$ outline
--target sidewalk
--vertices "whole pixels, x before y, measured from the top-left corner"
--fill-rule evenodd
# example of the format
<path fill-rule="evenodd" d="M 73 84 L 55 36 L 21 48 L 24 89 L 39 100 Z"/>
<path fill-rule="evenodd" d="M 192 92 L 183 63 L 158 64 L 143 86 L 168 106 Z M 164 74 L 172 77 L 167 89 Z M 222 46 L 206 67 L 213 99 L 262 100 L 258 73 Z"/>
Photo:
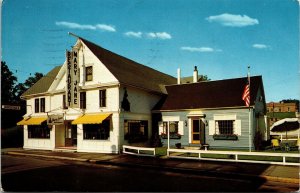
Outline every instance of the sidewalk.
<path fill-rule="evenodd" d="M 144 167 L 152 169 L 175 171 L 189 173 L 195 173 L 214 176 L 216 175 L 224 177 L 249 178 L 261 178 L 266 180 L 279 181 L 289 183 L 295 183 L 299 184 L 299 166 L 293 166 L 271 165 L 264 164 L 236 163 L 206 161 L 185 160 L 177 159 L 171 159 L 164 157 L 160 158 L 146 157 L 141 157 L 123 154 L 111 154 L 89 153 L 67 152 L 60 152 L 37 150 L 25 150 L 21 148 L 10 148 L 6 149 L 2 149 L 1 152 L 3 154 L 21 156 L 26 156 L 41 157 L 51 159 L 56 159 L 77 161 L 88 162 L 96 164 L 105 164 L 132 167 Z"/>

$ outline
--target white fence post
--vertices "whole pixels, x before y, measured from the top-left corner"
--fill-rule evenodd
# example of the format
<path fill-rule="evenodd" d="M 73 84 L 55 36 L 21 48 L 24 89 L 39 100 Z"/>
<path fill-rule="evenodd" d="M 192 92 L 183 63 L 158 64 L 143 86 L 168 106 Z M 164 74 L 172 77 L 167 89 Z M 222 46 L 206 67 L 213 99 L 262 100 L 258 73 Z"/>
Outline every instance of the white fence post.
<path fill-rule="evenodd" d="M 153 158 L 156 154 L 155 153 L 155 148 L 139 147 L 131 146 L 123 145 L 123 153 L 134 155 L 145 156 L 153 156 Z M 152 151 L 154 153 L 152 154 L 140 154 L 141 149 L 142 150 L 148 151 Z M 126 149 L 137 150 L 137 153 L 129 151 L 124 150 Z"/>

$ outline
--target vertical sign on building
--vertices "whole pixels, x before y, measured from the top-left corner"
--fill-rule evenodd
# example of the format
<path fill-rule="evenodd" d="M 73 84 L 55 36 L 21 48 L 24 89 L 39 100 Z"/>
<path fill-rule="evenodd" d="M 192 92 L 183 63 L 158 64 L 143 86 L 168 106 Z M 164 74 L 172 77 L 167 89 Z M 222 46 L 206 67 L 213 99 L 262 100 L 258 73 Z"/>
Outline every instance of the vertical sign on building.
<path fill-rule="evenodd" d="M 66 101 L 67 99 L 66 103 L 68 107 L 74 108 L 78 108 L 79 106 L 78 94 L 79 86 L 79 76 L 78 53 L 79 53 L 77 48 L 73 48 L 72 52 L 68 51 L 69 50 L 66 51 L 67 65 L 67 71 L 66 76 L 67 74 L 66 89 L 66 96 L 67 94 Z"/>
<path fill-rule="evenodd" d="M 66 103 L 68 107 L 71 107 L 71 100 L 72 102 L 71 95 L 71 91 L 72 91 L 71 87 L 72 83 L 71 70 L 71 52 L 67 50 L 66 51 L 66 57 L 67 65 L 66 82 Z"/>
<path fill-rule="evenodd" d="M 77 48 L 73 48 L 72 57 L 72 65 L 73 83 L 72 87 L 73 91 L 72 96 L 72 106 L 75 108 L 79 108 L 78 92 L 79 90 L 79 79 L 78 56 L 79 52 Z"/>

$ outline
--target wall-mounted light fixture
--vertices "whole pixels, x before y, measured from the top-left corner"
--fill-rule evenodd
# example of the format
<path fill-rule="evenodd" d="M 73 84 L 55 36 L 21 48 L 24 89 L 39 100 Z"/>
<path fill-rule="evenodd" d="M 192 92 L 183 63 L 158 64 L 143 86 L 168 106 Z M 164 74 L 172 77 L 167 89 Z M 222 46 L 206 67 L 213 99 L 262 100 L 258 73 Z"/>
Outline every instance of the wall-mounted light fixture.
<path fill-rule="evenodd" d="M 184 121 L 185 125 L 186 127 L 187 125 L 187 120 Z"/>

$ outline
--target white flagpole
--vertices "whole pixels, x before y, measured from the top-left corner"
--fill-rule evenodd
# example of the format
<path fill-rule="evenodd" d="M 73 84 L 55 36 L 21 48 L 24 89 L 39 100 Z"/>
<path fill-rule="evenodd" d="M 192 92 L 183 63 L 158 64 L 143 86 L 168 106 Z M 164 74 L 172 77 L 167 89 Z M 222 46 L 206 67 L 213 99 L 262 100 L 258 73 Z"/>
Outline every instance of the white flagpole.
<path fill-rule="evenodd" d="M 252 137 L 251 136 L 251 114 L 250 105 L 250 101 L 249 104 L 249 152 L 251 152 L 251 141 Z M 249 90 L 250 100 L 251 102 L 251 96 L 250 81 L 250 66 L 248 66 L 248 78 L 247 76 L 248 80 Z"/>
<path fill-rule="evenodd" d="M 169 126 L 169 122 L 167 122 L 167 128 L 168 134 L 167 132 L 168 142 L 168 151 L 170 148 L 170 133 L 169 129 L 170 131 Z"/>

